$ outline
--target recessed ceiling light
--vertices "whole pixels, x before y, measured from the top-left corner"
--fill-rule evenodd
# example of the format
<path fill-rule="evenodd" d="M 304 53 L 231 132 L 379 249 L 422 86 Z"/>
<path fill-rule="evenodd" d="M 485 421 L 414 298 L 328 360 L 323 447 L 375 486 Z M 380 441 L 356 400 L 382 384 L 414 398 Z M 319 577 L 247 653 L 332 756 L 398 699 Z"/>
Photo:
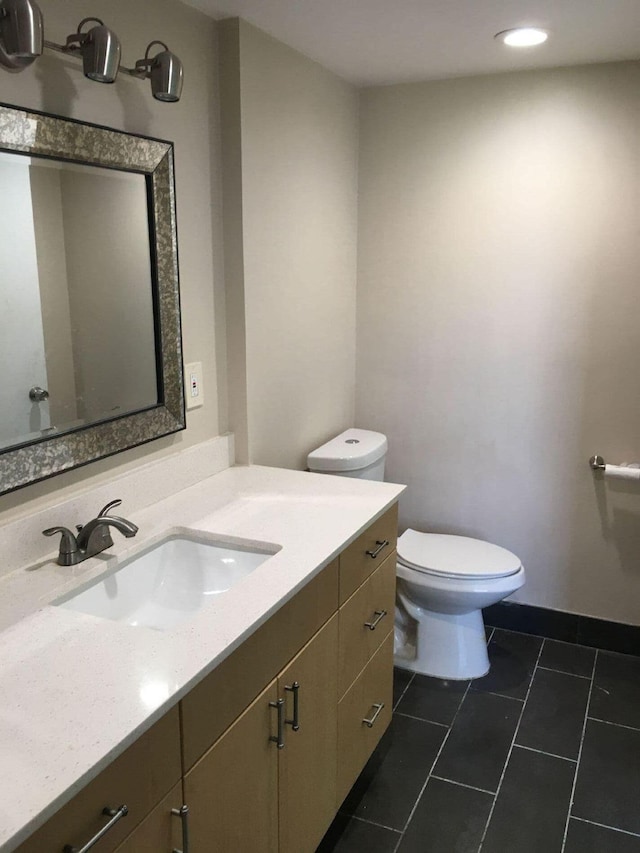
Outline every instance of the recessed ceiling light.
<path fill-rule="evenodd" d="M 503 41 L 506 45 L 514 47 L 526 47 L 535 46 L 544 43 L 547 39 L 549 34 L 545 29 L 528 27 L 526 28 L 516 28 L 510 29 L 497 33 L 495 38 Z"/>

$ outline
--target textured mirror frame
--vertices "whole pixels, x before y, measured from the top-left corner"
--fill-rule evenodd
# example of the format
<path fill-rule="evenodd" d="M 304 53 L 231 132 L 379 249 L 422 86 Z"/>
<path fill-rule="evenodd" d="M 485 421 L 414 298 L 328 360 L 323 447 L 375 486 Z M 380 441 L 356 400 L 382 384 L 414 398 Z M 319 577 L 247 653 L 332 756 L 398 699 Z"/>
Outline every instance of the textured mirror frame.
<path fill-rule="evenodd" d="M 0 495 L 186 428 L 183 381 L 173 147 L 171 143 L 51 115 L 0 104 L 0 150 L 41 156 L 53 159 L 141 173 L 147 176 L 152 217 L 150 232 L 156 294 L 156 339 L 161 400 L 157 406 L 79 428 L 75 430 L 0 452 Z"/>

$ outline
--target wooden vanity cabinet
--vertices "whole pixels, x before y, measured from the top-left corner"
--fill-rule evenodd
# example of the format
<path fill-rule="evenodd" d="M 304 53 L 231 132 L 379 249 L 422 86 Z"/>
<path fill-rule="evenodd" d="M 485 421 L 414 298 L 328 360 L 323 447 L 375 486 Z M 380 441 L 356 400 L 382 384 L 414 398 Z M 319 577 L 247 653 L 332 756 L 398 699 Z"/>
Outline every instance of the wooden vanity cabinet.
<path fill-rule="evenodd" d="M 190 853 L 313 853 L 391 719 L 397 509 L 394 505 L 273 615 L 182 700 L 19 848 L 16 853 L 60 853 L 67 844 L 80 849 L 107 821 L 102 809 L 127 804 L 129 811 L 93 848 L 98 853 L 179 853 L 183 848 L 181 818 L 175 814 L 185 802 L 189 809 Z"/>
<path fill-rule="evenodd" d="M 191 809 L 191 853 L 313 853 L 346 795 L 390 722 L 392 707 L 393 629 L 395 602 L 397 507 L 393 507 L 376 521 L 192 692 L 182 701 L 182 727 L 185 768 L 185 800 Z M 281 750 L 276 741 L 279 700 L 286 720 Z M 298 684 L 299 730 L 293 731 L 295 685 Z M 280 673 L 274 674 L 275 662 L 280 662 Z M 221 720 L 231 724 L 222 733 Z M 302 650 L 291 656 L 295 645 Z"/>

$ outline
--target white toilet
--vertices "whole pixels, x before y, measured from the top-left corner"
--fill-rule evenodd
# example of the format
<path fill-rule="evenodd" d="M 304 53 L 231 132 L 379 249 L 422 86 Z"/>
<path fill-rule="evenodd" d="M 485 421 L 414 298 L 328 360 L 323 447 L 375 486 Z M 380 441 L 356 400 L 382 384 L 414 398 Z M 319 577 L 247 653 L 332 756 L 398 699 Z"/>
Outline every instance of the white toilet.
<path fill-rule="evenodd" d="M 489 667 L 482 609 L 509 596 L 524 584 L 525 572 L 518 558 L 504 548 L 479 540 L 461 536 L 419 532 L 408 528 L 398 539 L 397 575 L 398 579 L 395 630 L 395 664 L 402 668 L 443 679 L 462 680 L 480 677 L 488 672 Z M 383 434 L 366 430 L 350 429 L 310 453 L 306 461 L 311 471 L 383 481 L 387 441 Z"/>

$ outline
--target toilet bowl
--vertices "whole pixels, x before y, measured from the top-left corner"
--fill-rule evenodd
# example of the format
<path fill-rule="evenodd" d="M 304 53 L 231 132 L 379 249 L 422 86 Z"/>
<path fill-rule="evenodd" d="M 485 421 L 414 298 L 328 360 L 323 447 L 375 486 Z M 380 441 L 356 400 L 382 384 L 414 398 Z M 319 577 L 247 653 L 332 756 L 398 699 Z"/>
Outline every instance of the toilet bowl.
<path fill-rule="evenodd" d="M 444 534 L 423 533 L 409 529 L 398 538 L 397 585 L 397 607 L 395 627 L 395 662 L 399 667 L 439 678 L 464 680 L 483 676 L 489 671 L 489 664 L 482 609 L 510 595 L 524 584 L 525 573 L 519 559 L 506 549 L 477 539 Z"/>
<path fill-rule="evenodd" d="M 446 534 L 422 533 L 408 528 L 398 539 L 396 619 L 394 626 L 394 661 L 399 667 L 442 679 L 465 680 L 480 677 L 488 672 L 489 664 L 482 609 L 512 594 L 525 583 L 525 573 L 519 559 L 506 549 L 478 539 Z M 388 440 L 382 433 L 351 428 L 310 453 L 307 458 L 309 471 L 383 481 Z"/>

